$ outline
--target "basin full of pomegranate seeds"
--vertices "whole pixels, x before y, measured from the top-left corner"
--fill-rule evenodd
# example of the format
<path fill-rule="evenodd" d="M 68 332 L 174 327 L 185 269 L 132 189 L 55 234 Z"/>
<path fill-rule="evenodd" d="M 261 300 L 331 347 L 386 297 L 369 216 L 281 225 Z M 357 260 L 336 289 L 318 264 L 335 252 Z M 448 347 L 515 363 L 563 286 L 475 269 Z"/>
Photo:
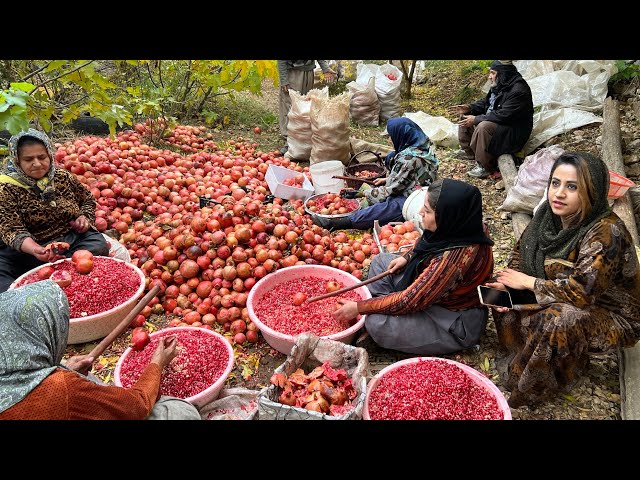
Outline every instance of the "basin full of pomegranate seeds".
<path fill-rule="evenodd" d="M 42 265 L 25 273 L 13 282 L 10 288 L 17 288 L 23 285 L 43 280 L 38 277 L 38 271 L 46 267 L 52 267 L 54 271 L 51 276 L 63 271 L 69 272 L 72 282 L 62 288 L 68 300 L 70 312 L 68 343 L 73 344 L 89 342 L 106 336 L 123 320 L 143 293 L 145 288 L 144 273 L 137 267 L 121 260 L 109 257 L 95 256 L 93 269 L 87 274 L 78 273 L 70 259 L 63 259 L 56 262 Z"/>
<path fill-rule="evenodd" d="M 161 378 L 160 394 L 182 398 L 197 406 L 202 406 L 217 398 L 233 367 L 234 359 L 233 350 L 229 342 L 219 334 L 209 330 L 192 327 L 172 327 L 152 333 L 150 343 L 140 352 L 128 347 L 117 363 L 114 374 L 115 385 L 129 388 L 135 384 L 150 361 L 161 338 L 172 335 L 177 336 L 177 355 L 163 370 Z"/>
<path fill-rule="evenodd" d="M 247 307 L 250 318 L 259 328 L 265 339 L 273 348 L 285 354 L 289 353 L 295 341 L 295 336 L 304 332 L 310 332 L 318 336 L 347 343 L 351 341 L 355 334 L 364 324 L 365 316 L 360 316 L 348 323 L 337 322 L 332 314 L 339 306 L 337 299 L 355 301 L 371 298 L 369 290 L 364 286 L 321 300 L 309 303 L 308 299 L 328 293 L 327 286 L 342 288 L 361 283 L 356 277 L 341 270 L 322 265 L 297 265 L 273 272 L 259 281 L 250 292 L 247 301 Z M 301 303 L 299 296 L 305 298 Z"/>
<path fill-rule="evenodd" d="M 363 418 L 374 420 L 492 420 L 511 419 L 511 413 L 506 400 L 498 388 L 486 377 L 469 366 L 451 360 L 432 357 L 419 357 L 397 362 L 383 369 L 369 383 L 364 407 Z"/>

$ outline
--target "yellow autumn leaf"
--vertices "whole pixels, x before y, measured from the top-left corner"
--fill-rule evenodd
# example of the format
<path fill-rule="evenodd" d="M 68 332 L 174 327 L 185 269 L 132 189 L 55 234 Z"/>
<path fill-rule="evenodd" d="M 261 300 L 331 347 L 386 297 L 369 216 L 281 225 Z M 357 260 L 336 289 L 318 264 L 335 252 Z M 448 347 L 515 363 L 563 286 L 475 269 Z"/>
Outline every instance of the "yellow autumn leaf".
<path fill-rule="evenodd" d="M 488 357 L 485 357 L 484 362 L 484 368 L 487 372 L 490 368 L 490 363 Z"/>

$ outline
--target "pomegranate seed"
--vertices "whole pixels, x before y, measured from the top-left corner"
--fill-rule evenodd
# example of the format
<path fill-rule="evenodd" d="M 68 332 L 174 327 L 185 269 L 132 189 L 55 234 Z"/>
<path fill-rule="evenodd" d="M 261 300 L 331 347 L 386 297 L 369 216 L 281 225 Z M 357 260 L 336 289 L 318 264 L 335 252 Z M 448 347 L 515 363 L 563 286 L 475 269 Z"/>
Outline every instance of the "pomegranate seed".
<path fill-rule="evenodd" d="M 262 296 L 254 308 L 254 312 L 261 322 L 270 328 L 280 333 L 294 336 L 304 332 L 311 332 L 319 336 L 327 336 L 343 331 L 350 326 L 334 320 L 332 313 L 338 308 L 337 299 L 357 301 L 363 298 L 353 290 L 333 297 L 311 303 L 307 303 L 297 306 L 292 303 L 292 292 L 305 294 L 309 298 L 327 293 L 326 289 L 327 279 L 313 276 L 307 276 L 281 283 Z M 333 277 L 331 280 L 339 282 L 341 288 L 346 286 Z"/>
<path fill-rule="evenodd" d="M 461 369 L 455 365 L 440 360 L 426 361 L 420 361 L 401 366 L 382 375 L 374 388 L 369 395 L 368 403 L 369 415 L 372 420 L 466 420 L 503 419 L 504 415 L 495 398 L 484 388 L 476 383 Z"/>
<path fill-rule="evenodd" d="M 120 379 L 122 386 L 129 388 L 139 379 L 145 367 L 149 364 L 160 338 L 169 335 L 176 335 L 178 342 L 177 355 L 162 372 L 160 390 L 161 394 L 182 398 L 187 398 L 198 394 L 216 382 L 223 374 L 227 366 L 229 357 L 226 345 L 220 339 L 204 332 L 197 327 L 189 331 L 184 331 L 160 333 L 152 338 L 149 344 L 141 351 L 130 351 L 121 366 Z"/>
<path fill-rule="evenodd" d="M 124 263 L 112 260 L 106 257 L 94 257 L 94 266 L 91 272 L 87 274 L 81 274 L 77 272 L 72 262 L 68 259 L 58 264 L 51 265 L 57 271 L 66 270 L 71 274 L 72 280 L 71 284 L 63 288 L 68 300 L 70 309 L 70 317 L 74 319 L 94 315 L 111 309 L 123 303 L 134 295 L 140 286 L 140 277 L 135 271 Z M 40 281 L 35 271 L 22 279 L 18 286 Z"/>

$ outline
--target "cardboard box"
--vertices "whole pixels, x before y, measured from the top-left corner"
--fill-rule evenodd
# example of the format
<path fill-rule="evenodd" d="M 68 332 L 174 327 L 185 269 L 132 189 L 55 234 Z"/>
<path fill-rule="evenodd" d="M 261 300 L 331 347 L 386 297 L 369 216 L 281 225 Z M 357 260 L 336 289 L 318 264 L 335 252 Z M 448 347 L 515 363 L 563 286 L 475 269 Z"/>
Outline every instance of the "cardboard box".
<path fill-rule="evenodd" d="M 287 200 L 292 199 L 306 199 L 314 194 L 314 187 L 304 173 L 305 179 L 302 188 L 294 187 L 282 184 L 288 178 L 292 178 L 302 173 L 282 167 L 274 165 L 270 165 L 265 175 L 265 179 L 272 194 L 277 197 Z"/>

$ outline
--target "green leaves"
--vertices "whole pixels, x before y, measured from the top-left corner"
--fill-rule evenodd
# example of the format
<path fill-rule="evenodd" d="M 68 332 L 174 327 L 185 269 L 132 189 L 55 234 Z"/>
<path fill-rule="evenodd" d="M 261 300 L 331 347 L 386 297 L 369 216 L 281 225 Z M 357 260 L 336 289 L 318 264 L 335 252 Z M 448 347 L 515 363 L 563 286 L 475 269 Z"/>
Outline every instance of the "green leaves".
<path fill-rule="evenodd" d="M 19 83 L 11 83 L 9 89 L 0 91 L 0 129 L 7 129 L 11 134 L 15 134 L 21 131 L 29 128 L 29 121 L 27 105 L 29 101 L 29 96 L 27 91 L 33 89 L 33 85 L 25 82 Z"/>

